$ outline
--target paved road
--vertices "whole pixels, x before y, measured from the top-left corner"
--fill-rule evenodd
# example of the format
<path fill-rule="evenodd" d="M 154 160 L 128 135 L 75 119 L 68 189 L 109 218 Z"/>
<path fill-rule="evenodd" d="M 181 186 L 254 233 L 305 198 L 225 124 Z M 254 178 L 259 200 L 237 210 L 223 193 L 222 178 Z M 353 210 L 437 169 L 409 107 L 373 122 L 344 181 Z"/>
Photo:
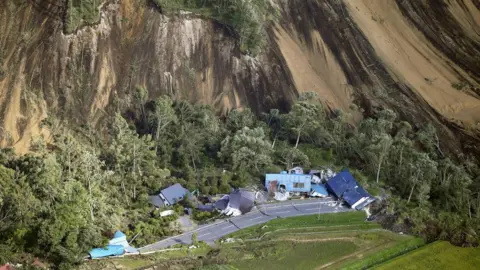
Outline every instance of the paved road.
<path fill-rule="evenodd" d="M 275 218 L 317 214 L 352 211 L 352 210 L 343 206 L 335 205 L 335 201 L 330 198 L 325 198 L 321 199 L 317 199 L 297 200 L 258 206 L 245 215 L 231 218 L 228 220 L 221 220 L 211 224 L 202 225 L 192 231 L 180 235 L 174 236 L 152 244 L 139 249 L 141 253 L 145 253 L 158 250 L 163 249 L 176 244 L 190 244 L 192 235 L 196 231 L 198 235 L 198 240 L 204 241 L 210 243 L 226 235 L 244 228 L 264 223 Z"/>

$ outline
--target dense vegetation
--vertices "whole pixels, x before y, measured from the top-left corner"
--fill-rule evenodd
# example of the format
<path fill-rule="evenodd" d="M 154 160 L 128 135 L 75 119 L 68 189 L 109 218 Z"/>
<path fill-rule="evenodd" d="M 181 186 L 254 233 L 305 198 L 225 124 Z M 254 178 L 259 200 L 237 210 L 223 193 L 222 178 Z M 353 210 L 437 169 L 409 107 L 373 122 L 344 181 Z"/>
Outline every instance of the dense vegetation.
<path fill-rule="evenodd" d="M 449 243 L 444 241 L 435 242 L 396 258 L 383 264 L 375 269 L 409 269 L 413 270 L 420 269 L 475 269 L 478 267 L 480 252 L 480 248 L 461 248 L 453 246 Z"/>
<path fill-rule="evenodd" d="M 266 25 L 277 16 L 277 11 L 272 1 L 258 0 L 153 0 L 155 4 L 165 12 L 174 12 L 182 10 L 190 11 L 215 20 L 223 24 L 238 36 L 241 51 L 256 54 L 266 42 L 265 36 L 266 32 Z"/>
<path fill-rule="evenodd" d="M 211 106 L 193 105 L 184 101 L 176 101 L 165 95 L 153 101 L 147 98 L 145 89 L 139 88 L 133 98 L 137 106 L 125 114 L 126 118 L 119 114 L 113 116 L 104 130 L 98 131 L 91 127 L 75 128 L 50 117 L 43 123 L 53 132 L 53 140 L 47 143 L 36 137 L 32 142 L 32 153 L 17 157 L 11 149 L 2 149 L 0 154 L 0 262 L 20 260 L 19 254 L 26 253 L 35 254 L 65 268 L 80 261 L 90 248 L 103 245 L 116 229 L 124 230 L 130 238 L 136 236 L 134 244 L 139 246 L 176 232 L 171 222 L 173 218 L 160 218 L 147 202 L 147 196 L 173 183 L 180 183 L 192 190 L 197 189 L 206 194 L 228 192 L 231 187 L 261 186 L 263 173 L 297 165 L 313 167 L 329 162 L 333 166 L 354 168 L 353 173 L 368 189 L 381 191 L 385 198 L 378 204 L 392 223 L 405 224 L 405 230 L 423 236 L 428 240 L 443 239 L 462 245 L 476 245 L 478 240 L 480 209 L 478 164 L 465 155 L 462 164 L 455 163 L 442 152 L 435 129 L 427 124 L 420 130 L 413 130 L 409 124 L 398 120 L 394 112 L 383 110 L 353 126 L 348 114 L 338 111 L 327 113 L 314 93 L 302 94 L 289 112 L 284 114 L 274 109 L 258 118 L 249 109 L 233 110 L 225 117 L 217 117 Z"/>

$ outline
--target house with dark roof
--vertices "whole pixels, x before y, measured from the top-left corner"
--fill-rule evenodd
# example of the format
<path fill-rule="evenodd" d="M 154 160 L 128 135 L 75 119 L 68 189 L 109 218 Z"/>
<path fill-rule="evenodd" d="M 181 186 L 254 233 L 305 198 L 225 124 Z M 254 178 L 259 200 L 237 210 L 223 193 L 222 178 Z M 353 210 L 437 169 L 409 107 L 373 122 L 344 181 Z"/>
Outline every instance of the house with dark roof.
<path fill-rule="evenodd" d="M 256 199 L 256 192 L 251 191 L 246 189 L 242 188 L 235 190 L 228 195 L 226 195 L 219 200 L 215 202 L 215 207 L 223 213 L 229 216 L 238 216 L 250 212 L 253 207 L 254 207 L 254 203 Z"/>
<path fill-rule="evenodd" d="M 173 205 L 184 199 L 185 197 L 189 195 L 189 191 L 186 189 L 181 185 L 177 183 L 169 187 L 164 189 L 157 195 L 151 196 L 149 197 L 150 203 L 160 208 L 161 207 Z"/>
<path fill-rule="evenodd" d="M 327 181 L 326 186 L 327 190 L 339 199 L 344 201 L 346 203 L 353 209 L 361 210 L 362 209 L 374 201 L 376 200 L 361 187 L 351 174 L 350 172 L 346 171 L 342 171 Z"/>

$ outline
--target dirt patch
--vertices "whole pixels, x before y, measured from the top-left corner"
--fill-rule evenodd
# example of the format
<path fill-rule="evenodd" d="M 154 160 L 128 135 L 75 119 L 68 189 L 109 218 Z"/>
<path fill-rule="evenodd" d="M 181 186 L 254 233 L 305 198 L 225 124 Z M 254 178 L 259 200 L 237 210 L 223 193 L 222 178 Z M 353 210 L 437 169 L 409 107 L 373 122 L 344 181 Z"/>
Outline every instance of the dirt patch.
<path fill-rule="evenodd" d="M 460 67 L 451 62 L 424 37 L 422 33 L 411 26 L 402 14 L 396 3 L 388 1 L 345 1 L 348 10 L 355 22 L 366 36 L 390 72 L 401 82 L 408 85 L 432 106 L 436 110 L 447 118 L 459 120 L 471 126 L 480 120 L 480 100 L 468 94 L 453 88 L 452 84 L 462 79 L 457 75 L 460 71 L 463 77 L 468 76 Z"/>

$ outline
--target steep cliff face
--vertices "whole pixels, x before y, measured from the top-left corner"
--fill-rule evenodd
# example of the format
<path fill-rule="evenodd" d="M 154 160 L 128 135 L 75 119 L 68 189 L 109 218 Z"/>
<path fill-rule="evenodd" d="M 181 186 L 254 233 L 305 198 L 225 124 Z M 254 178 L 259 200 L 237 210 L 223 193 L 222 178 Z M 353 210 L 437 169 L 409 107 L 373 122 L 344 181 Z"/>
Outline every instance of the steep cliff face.
<path fill-rule="evenodd" d="M 479 84 L 480 80 L 480 13 L 478 0 L 436 1 L 401 1 L 277 0 L 281 16 L 278 23 L 272 23 L 268 35 L 268 46 L 256 57 L 241 54 L 235 39 L 228 29 L 214 22 L 186 13 L 176 16 L 165 16 L 148 1 L 106 1 L 101 8 L 101 20 L 95 25 L 82 27 L 72 34 L 64 34 L 64 1 L 17 0 L 0 2 L 0 117 L 2 146 L 14 145 L 20 153 L 27 151 L 31 136 L 48 136 L 48 131 L 39 128 L 40 121 L 49 115 L 74 123 L 101 126 L 104 117 L 116 110 L 124 110 L 134 105 L 133 92 L 138 87 L 147 88 L 150 99 L 165 94 L 199 103 L 213 104 L 220 114 L 234 107 L 250 107 L 258 113 L 272 107 L 287 108 L 299 92 L 315 90 L 330 109 L 339 108 L 359 117 L 359 113 L 349 108 L 354 102 L 369 114 L 378 107 L 391 107 L 404 118 L 420 126 L 429 121 L 434 123 L 444 141 L 455 137 L 457 144 L 447 143 L 452 148 L 476 143 L 480 118 Z"/>

